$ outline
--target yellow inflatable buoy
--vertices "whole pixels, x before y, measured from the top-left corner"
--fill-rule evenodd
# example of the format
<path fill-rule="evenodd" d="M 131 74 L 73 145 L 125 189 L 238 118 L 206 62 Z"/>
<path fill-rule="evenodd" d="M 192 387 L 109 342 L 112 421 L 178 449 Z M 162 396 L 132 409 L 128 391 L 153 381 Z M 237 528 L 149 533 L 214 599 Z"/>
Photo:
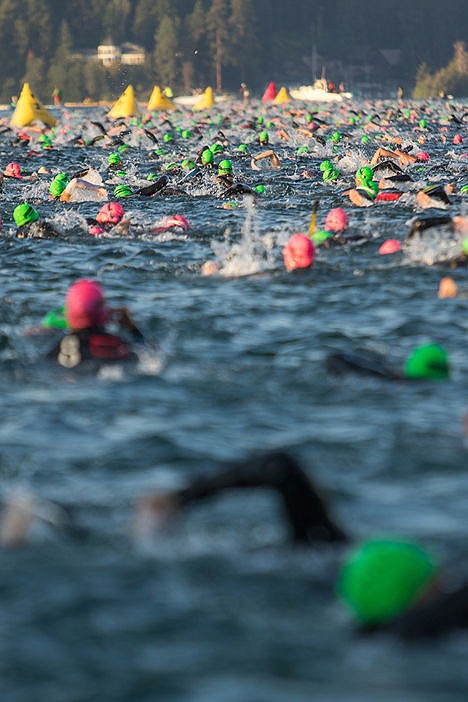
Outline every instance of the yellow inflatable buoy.
<path fill-rule="evenodd" d="M 155 111 L 176 109 L 176 105 L 161 92 L 159 86 L 155 86 L 150 97 L 147 107 L 148 111 Z"/>
<path fill-rule="evenodd" d="M 122 117 L 128 117 L 139 114 L 139 109 L 134 94 L 133 86 L 129 85 L 117 100 L 107 115 L 114 119 Z"/>
<path fill-rule="evenodd" d="M 214 100 L 213 91 L 211 87 L 207 87 L 200 99 L 193 107 L 192 109 L 196 111 L 203 110 L 210 108 L 214 105 Z"/>
<path fill-rule="evenodd" d="M 282 104 L 286 103 L 290 101 L 290 98 L 286 88 L 282 87 L 276 96 L 273 101 L 273 104 Z"/>
<path fill-rule="evenodd" d="M 42 121 L 47 127 L 54 127 L 57 123 L 53 116 L 37 99 L 32 92 L 28 83 L 24 83 L 23 87 L 10 123 L 12 126 L 23 127 L 28 125 L 35 121 Z"/>

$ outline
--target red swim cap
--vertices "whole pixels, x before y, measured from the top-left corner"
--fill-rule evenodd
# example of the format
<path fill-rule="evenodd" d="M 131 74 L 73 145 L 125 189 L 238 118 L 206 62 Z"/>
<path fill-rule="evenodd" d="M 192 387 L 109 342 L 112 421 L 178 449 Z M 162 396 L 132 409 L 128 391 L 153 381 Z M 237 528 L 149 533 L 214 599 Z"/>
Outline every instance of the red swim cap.
<path fill-rule="evenodd" d="M 70 328 L 76 330 L 84 329 L 95 326 L 102 326 L 105 322 L 107 318 L 107 310 L 105 306 L 104 296 L 100 285 L 95 281 L 87 279 L 82 279 L 72 284 L 67 293 L 65 304 L 65 314 L 67 323 Z"/>
<path fill-rule="evenodd" d="M 348 217 L 346 213 L 343 209 L 338 207 L 330 210 L 327 215 L 325 221 L 324 230 L 332 232 L 339 232 L 344 230 L 347 226 L 349 222 Z"/>
<path fill-rule="evenodd" d="M 382 255 L 391 254 L 395 253 L 399 251 L 401 247 L 399 241 L 394 239 L 387 239 L 380 247 L 378 253 Z"/>
<path fill-rule="evenodd" d="M 119 223 L 122 218 L 124 214 L 124 210 L 121 204 L 117 202 L 112 201 L 102 206 L 98 213 L 96 217 L 97 222 L 101 224 L 115 224 Z"/>
<path fill-rule="evenodd" d="M 415 157 L 416 157 L 418 161 L 429 162 L 430 160 L 430 155 L 425 151 L 420 151 L 422 152 L 418 152 Z"/>
<path fill-rule="evenodd" d="M 461 134 L 458 133 L 454 135 L 453 140 L 453 144 L 460 144 L 463 142 L 463 138 Z"/>
<path fill-rule="evenodd" d="M 189 231 L 190 227 L 188 220 L 184 216 L 179 214 L 176 214 L 168 218 L 168 222 L 173 226 L 179 227 L 183 229 L 183 231 Z"/>
<path fill-rule="evenodd" d="M 5 176 L 15 178 L 22 178 L 21 169 L 18 163 L 14 162 L 10 162 L 5 168 L 4 173 Z"/>
<path fill-rule="evenodd" d="M 292 235 L 282 251 L 286 269 L 289 271 L 299 268 L 306 268 L 311 266 L 315 257 L 315 249 L 313 244 L 309 237 L 301 233 L 297 233 Z"/>

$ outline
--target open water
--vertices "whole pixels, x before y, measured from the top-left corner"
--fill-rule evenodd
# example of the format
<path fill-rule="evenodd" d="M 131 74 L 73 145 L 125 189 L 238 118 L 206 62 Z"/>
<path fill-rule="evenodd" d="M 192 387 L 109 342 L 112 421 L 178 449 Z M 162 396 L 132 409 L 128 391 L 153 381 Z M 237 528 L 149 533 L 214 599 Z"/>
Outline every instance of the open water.
<path fill-rule="evenodd" d="M 282 265 L 281 245 L 292 232 L 307 230 L 313 201 L 319 199 L 319 226 L 330 207 L 343 205 L 341 187 L 298 177 L 304 167 L 315 170 L 329 148 L 298 161 L 294 145 L 273 144 L 284 165 L 281 171 L 263 171 L 259 177 L 234 157 L 235 168 L 249 184 L 265 183 L 267 192 L 252 205 L 239 199 L 234 209 L 223 209 L 221 200 L 205 193 L 124 201 L 126 212 L 144 224 L 179 211 L 192 223 L 189 233 L 138 238 L 93 238 L 84 233 L 82 217 L 96 214 L 99 204 L 64 205 L 46 201 L 50 175 L 34 183 L 6 182 L 2 195 L 3 235 L 0 241 L 0 489 L 3 496 L 22 489 L 46 500 L 75 506 L 83 537 L 39 525 L 24 548 L 0 551 L 0 699 L 10 702 L 173 702 L 466 702 L 468 691 L 468 633 L 459 633 L 434 642 L 404 645 L 389 637 L 359 638 L 332 589 L 341 554 L 339 550 L 290 549 L 276 498 L 265 493 L 231 493 L 189 511 L 172 529 L 142 543 L 131 537 L 136 498 L 183 484 L 192 475 L 214 470 L 222 460 L 242 457 L 255 450 L 289 448 L 321 485 L 338 521 L 359 538 L 386 533 L 413 538 L 433 549 L 445 567 L 450 585 L 468 579 L 468 454 L 462 431 L 468 393 L 466 298 L 436 299 L 442 269 L 418 264 L 403 254 L 379 257 L 377 250 L 384 238 L 403 238 L 412 211 L 396 202 L 362 210 L 348 206 L 351 233 L 365 232 L 368 243 L 320 252 L 311 270 L 287 275 Z M 68 284 L 84 276 L 101 280 L 111 305 L 127 305 L 150 343 L 136 369 L 104 368 L 97 376 L 61 369 L 41 359 L 52 340 L 23 334 L 63 300 Z M 450 356 L 453 374 L 448 382 L 394 383 L 374 378 L 329 375 L 323 362 L 328 351 L 364 348 L 382 352 L 399 367 L 413 347 L 428 340 L 444 344 Z M 60 241 L 16 240 L 11 213 L 22 196 L 63 226 Z M 44 164 L 53 173 L 92 164 L 103 173 L 108 153 L 98 145 L 85 151 L 67 145 L 23 162 L 27 171 Z M 202 262 L 235 246 L 234 277 L 199 275 Z M 430 153 L 462 175 L 467 165 L 434 140 Z M 145 173 L 151 169 L 147 151 L 135 146 L 124 154 L 129 167 Z M 8 135 L 2 137 L 0 161 L 21 160 Z M 450 211 L 467 214 L 466 200 L 458 197 Z M 454 275 L 462 288 L 467 272 L 459 269 Z"/>

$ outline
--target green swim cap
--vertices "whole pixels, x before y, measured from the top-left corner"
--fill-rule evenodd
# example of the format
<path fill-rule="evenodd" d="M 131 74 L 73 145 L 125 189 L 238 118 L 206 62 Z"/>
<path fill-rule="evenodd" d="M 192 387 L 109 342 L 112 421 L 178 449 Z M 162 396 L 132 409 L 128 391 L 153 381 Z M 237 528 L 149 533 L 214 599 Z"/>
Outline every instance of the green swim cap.
<path fill-rule="evenodd" d="M 324 230 L 320 230 L 320 231 L 313 232 L 315 233 L 311 236 L 312 241 L 318 246 L 322 244 L 328 239 L 334 235 L 330 232 Z"/>
<path fill-rule="evenodd" d="M 468 184 L 464 185 L 460 188 L 460 193 L 463 194 L 468 194 Z"/>
<path fill-rule="evenodd" d="M 379 186 L 377 182 L 373 181 L 363 181 L 357 185 L 359 190 L 363 190 L 365 192 L 373 199 L 375 199 L 379 193 Z"/>
<path fill-rule="evenodd" d="M 264 117 L 260 115 L 259 117 L 258 115 L 257 122 L 259 124 L 263 124 L 264 122 Z"/>
<path fill-rule="evenodd" d="M 355 125 L 356 123 L 356 119 L 354 117 L 350 117 L 349 120 L 349 124 L 351 125 Z"/>
<path fill-rule="evenodd" d="M 111 165 L 120 165 L 121 163 L 121 158 L 119 154 L 117 153 L 111 153 L 108 157 L 108 164 Z"/>
<path fill-rule="evenodd" d="M 171 134 L 167 133 L 163 135 L 163 141 L 167 143 L 173 140 L 173 136 Z"/>
<path fill-rule="evenodd" d="M 158 155 L 164 155 L 166 152 L 165 153 L 164 149 L 159 148 L 155 150 L 155 153 Z"/>
<path fill-rule="evenodd" d="M 159 176 L 155 173 L 149 173 L 146 178 L 147 181 L 152 181 L 157 179 L 158 177 Z"/>
<path fill-rule="evenodd" d="M 366 135 L 363 135 L 361 139 L 361 143 L 365 144 L 370 142 L 370 138 Z"/>
<path fill-rule="evenodd" d="M 211 151 L 213 155 L 217 154 L 223 151 L 223 146 L 217 142 L 210 147 L 210 151 Z"/>
<path fill-rule="evenodd" d="M 201 156 L 201 160 L 203 164 L 212 164 L 213 162 L 213 155 L 212 151 L 208 148 L 207 148 L 202 151 Z"/>
<path fill-rule="evenodd" d="M 422 128 L 426 128 L 427 126 L 427 121 L 425 119 L 421 119 L 419 122 L 419 127 Z"/>
<path fill-rule="evenodd" d="M 182 137 L 186 139 L 191 137 L 193 133 L 188 130 L 183 130 L 182 133 Z"/>
<path fill-rule="evenodd" d="M 334 168 L 334 166 L 332 162 L 328 160 L 323 160 L 325 161 L 322 161 L 319 168 L 320 168 L 320 171 L 324 171 L 329 170 Z"/>
<path fill-rule="evenodd" d="M 298 155 L 302 153 L 307 153 L 309 152 L 309 148 L 306 146 L 301 146 L 300 148 L 299 146 L 296 152 Z"/>
<path fill-rule="evenodd" d="M 128 149 L 130 147 L 126 144 L 123 144 L 118 147 L 118 152 L 121 153 L 122 153 Z"/>
<path fill-rule="evenodd" d="M 265 192 L 265 185 L 261 184 L 258 185 L 254 187 L 254 192 L 261 194 Z"/>
<path fill-rule="evenodd" d="M 340 141 L 341 137 L 341 136 L 340 132 L 336 131 L 334 131 L 331 136 L 330 139 L 332 142 L 337 143 Z"/>
<path fill-rule="evenodd" d="M 268 121 L 266 125 L 266 127 L 270 129 L 275 127 L 274 123 L 272 121 Z"/>
<path fill-rule="evenodd" d="M 357 172 L 355 178 L 357 183 L 364 183 L 367 181 L 372 181 L 374 174 L 373 170 L 370 166 L 366 166 L 359 168 Z"/>
<path fill-rule="evenodd" d="M 259 135 L 259 139 L 260 143 L 268 143 L 269 141 L 269 136 L 267 132 L 265 131 L 261 131 Z"/>
<path fill-rule="evenodd" d="M 176 169 L 180 166 L 176 163 L 174 162 L 170 162 L 172 163 L 167 164 L 164 168 L 165 171 L 170 170 Z"/>
<path fill-rule="evenodd" d="M 131 189 L 129 186 L 123 185 L 118 185 L 114 190 L 114 196 L 117 197 L 125 197 L 129 196 L 133 194 Z"/>
<path fill-rule="evenodd" d="M 377 624 L 391 620 L 406 611 L 423 595 L 435 578 L 438 569 L 434 561 L 426 551 L 413 543 L 394 540 L 373 540 L 357 546 L 346 559 L 340 571 L 337 583 L 337 594 L 350 608 L 362 624 L 368 625 Z"/>
<path fill-rule="evenodd" d="M 25 202 L 24 204 L 19 205 L 14 209 L 13 216 L 15 222 L 18 227 L 33 223 L 35 221 L 39 218 L 39 214 L 35 208 Z"/>
<path fill-rule="evenodd" d="M 127 174 L 126 175 L 126 171 L 122 170 L 120 170 L 116 172 L 116 175 L 121 178 L 125 178 Z"/>
<path fill-rule="evenodd" d="M 187 158 L 182 161 L 182 168 L 187 169 L 191 169 L 195 168 L 195 164 L 192 160 Z"/>
<path fill-rule="evenodd" d="M 323 172 L 323 176 L 322 177 L 325 182 L 336 180 L 340 175 L 340 172 L 334 168 L 330 169 L 328 169 Z"/>
<path fill-rule="evenodd" d="M 232 172 L 232 166 L 231 161 L 227 160 L 223 160 L 219 163 L 218 168 L 218 175 L 224 175 L 231 174 Z"/>
<path fill-rule="evenodd" d="M 66 330 L 68 327 L 65 317 L 65 307 L 63 306 L 55 310 L 48 312 L 44 317 L 41 322 L 41 326 L 45 328 L 50 328 Z"/>
<path fill-rule="evenodd" d="M 239 152 L 248 154 L 249 152 L 248 148 L 246 144 L 240 144 L 237 149 Z"/>
<path fill-rule="evenodd" d="M 310 123 L 311 121 L 312 123 L 313 119 L 312 115 L 308 114 L 306 117 L 306 122 Z"/>
<path fill-rule="evenodd" d="M 433 379 L 447 379 L 449 376 L 449 364 L 447 352 L 444 348 L 437 344 L 429 344 L 416 347 L 409 356 L 404 367 L 404 376 L 408 378 Z"/>
<path fill-rule="evenodd" d="M 54 198 L 58 198 L 62 194 L 66 187 L 69 181 L 69 177 L 64 173 L 60 173 L 55 176 L 50 185 L 49 191 L 50 195 Z"/>

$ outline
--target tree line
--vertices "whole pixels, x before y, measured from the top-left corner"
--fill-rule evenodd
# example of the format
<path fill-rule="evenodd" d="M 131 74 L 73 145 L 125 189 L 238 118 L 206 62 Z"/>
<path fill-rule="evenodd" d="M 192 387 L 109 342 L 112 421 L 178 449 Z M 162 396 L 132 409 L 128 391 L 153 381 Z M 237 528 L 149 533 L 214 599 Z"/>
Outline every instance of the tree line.
<path fill-rule="evenodd" d="M 240 82 L 246 82 L 251 90 L 260 94 L 271 79 L 281 84 L 309 83 L 323 72 L 333 81 L 353 90 L 356 84 L 390 86 L 403 85 L 407 91 L 413 89 L 419 67 L 419 80 L 450 62 L 454 43 L 466 38 L 468 25 L 465 0 L 452 0 L 445 4 L 435 0 L 388 0 L 384 3 L 371 0 L 165 0 L 46 0 L 0 0 L 0 59 L 2 63 L 1 99 L 5 101 L 18 92 L 22 82 L 27 79 L 40 99 L 47 102 L 55 85 L 61 88 L 65 100 L 114 98 L 128 82 L 133 82 L 139 96 L 146 97 L 155 84 L 170 85 L 177 94 L 212 85 L 219 90 L 238 90 Z M 97 62 L 79 59 L 74 54 L 84 49 L 95 49 L 108 37 L 115 43 L 132 42 L 144 47 L 147 59 L 143 66 L 118 65 L 106 68 Z"/>

